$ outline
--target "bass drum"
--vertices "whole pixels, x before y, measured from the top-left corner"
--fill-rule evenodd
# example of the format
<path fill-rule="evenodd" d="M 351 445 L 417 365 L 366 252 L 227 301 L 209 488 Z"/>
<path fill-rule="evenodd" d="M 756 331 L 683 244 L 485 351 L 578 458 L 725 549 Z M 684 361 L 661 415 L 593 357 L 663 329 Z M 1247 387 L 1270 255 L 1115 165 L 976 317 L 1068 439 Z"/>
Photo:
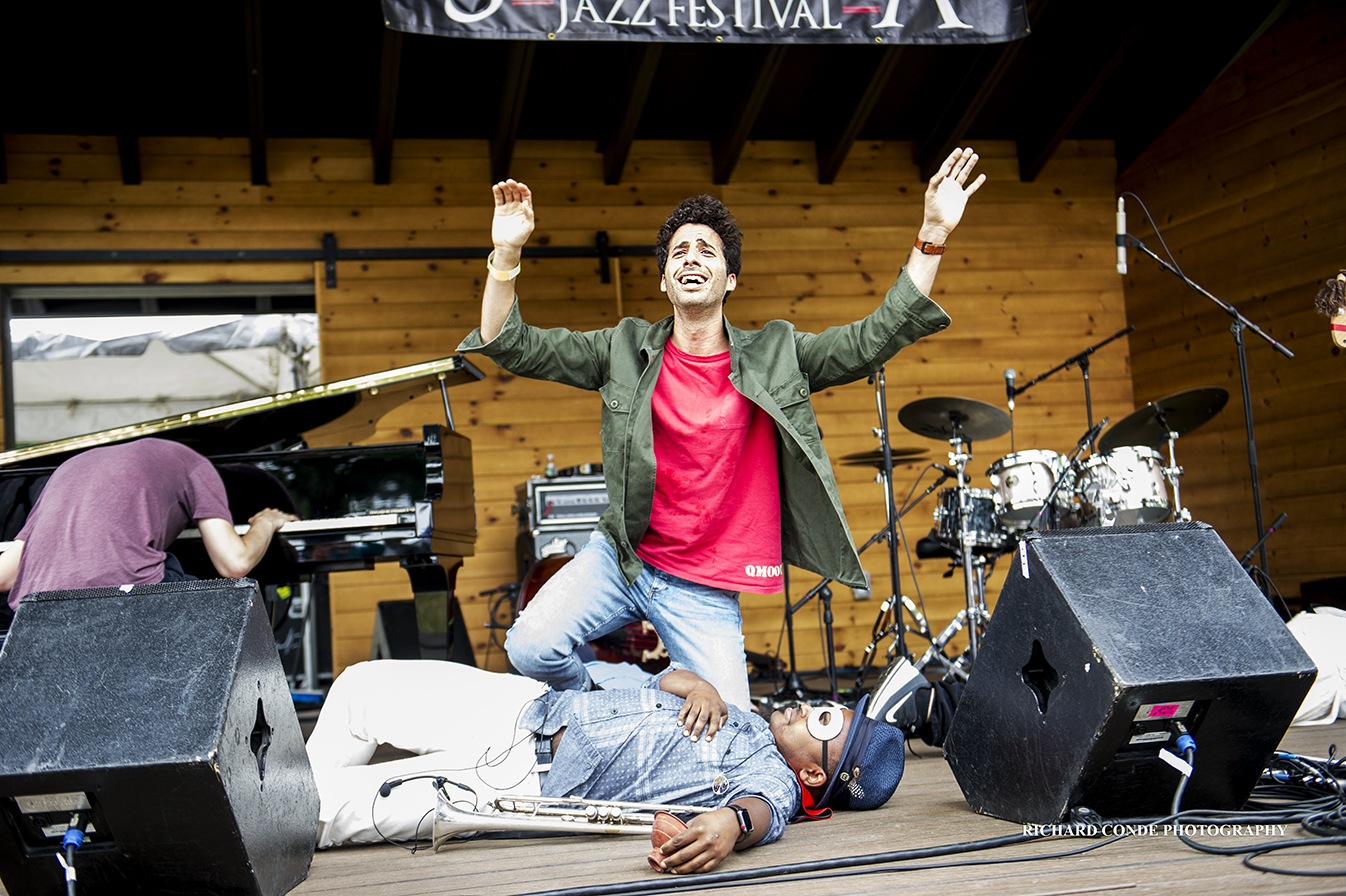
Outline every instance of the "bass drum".
<path fill-rule="evenodd" d="M 631 663 L 652 674 L 661 671 L 669 665 L 669 657 L 660 637 L 648 621 L 631 623 L 589 642 L 597 660 L 612 663 Z M 546 582 L 563 566 L 571 560 L 572 556 L 553 556 L 536 561 L 525 575 L 520 585 L 518 612 L 522 613 Z"/>

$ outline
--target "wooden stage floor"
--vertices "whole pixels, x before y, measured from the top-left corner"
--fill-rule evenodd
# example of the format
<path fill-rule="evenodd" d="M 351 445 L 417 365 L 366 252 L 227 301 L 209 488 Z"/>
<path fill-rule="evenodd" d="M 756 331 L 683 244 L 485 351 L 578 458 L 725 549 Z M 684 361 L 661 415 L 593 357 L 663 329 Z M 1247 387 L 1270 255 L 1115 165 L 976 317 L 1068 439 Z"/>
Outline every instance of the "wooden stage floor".
<path fill-rule="evenodd" d="M 1135 836 L 1077 856 L 1011 864 L 972 864 L 986 860 L 1061 852 L 1097 841 L 1058 838 L 980 853 L 907 864 L 963 862 L 952 867 L 924 870 L 895 870 L 794 883 L 769 879 L 755 886 L 738 885 L 719 890 L 724 893 L 778 894 L 794 888 L 840 896 L 889 893 L 900 887 L 907 893 L 990 894 L 994 896 L 1043 896 L 1061 894 L 1322 894 L 1346 892 L 1345 877 L 1294 877 L 1261 873 L 1242 866 L 1240 857 L 1206 855 L 1190 849 L 1172 835 Z M 324 850 L 315 856 L 308 879 L 291 892 L 296 896 L 355 894 L 362 896 L 406 896 L 410 894 L 469 894 L 501 896 L 607 885 L 624 894 L 641 892 L 642 882 L 671 880 L 650 871 L 645 861 L 650 841 L 642 837 L 593 836 L 461 843 L 437 852 L 410 853 L 393 845 Z M 904 778 L 892 800 L 880 811 L 840 814 L 828 821 L 795 824 L 776 843 L 730 856 L 718 871 L 735 871 L 957 843 L 1021 833 L 1021 826 L 970 812 L 940 752 L 921 746 L 908 759 Z M 1320 845 L 1264 859 L 1264 863 L 1300 870 L 1346 870 L 1346 849 Z M 1329 726 L 1291 729 L 1282 746 L 1307 755 L 1325 756 L 1331 744 L 1346 744 L 1346 721 Z M 1272 839 L 1227 835 L 1204 838 L 1206 842 L 1224 846 Z"/>

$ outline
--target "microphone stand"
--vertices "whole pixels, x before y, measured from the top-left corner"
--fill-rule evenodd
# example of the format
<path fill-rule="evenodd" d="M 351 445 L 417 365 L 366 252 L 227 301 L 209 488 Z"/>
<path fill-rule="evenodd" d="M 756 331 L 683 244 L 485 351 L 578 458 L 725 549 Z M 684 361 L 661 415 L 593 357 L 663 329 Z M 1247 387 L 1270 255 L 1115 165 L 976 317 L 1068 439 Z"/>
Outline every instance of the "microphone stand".
<path fill-rule="evenodd" d="M 1249 370 L 1247 363 L 1244 330 L 1250 330 L 1268 343 L 1286 358 L 1294 358 L 1294 353 L 1249 320 L 1231 305 L 1221 300 L 1194 282 L 1175 267 L 1158 256 L 1135 237 L 1127 232 L 1124 244 L 1138 249 L 1155 261 L 1162 269 L 1178 277 L 1191 289 L 1207 298 L 1235 320 L 1230 327 L 1237 348 L 1242 396 L 1244 406 L 1247 447 L 1256 529 L 1261 541 L 1258 548 L 1260 565 L 1265 573 L 1267 567 L 1263 516 L 1260 494 L 1260 482 L 1254 432 Z M 1264 584 L 1260 590 L 1270 598 Z"/>
<path fill-rule="evenodd" d="M 1129 325 L 1111 336 L 1073 356 L 1050 370 L 1034 378 L 1022 386 L 1013 388 L 1011 398 L 1023 393 L 1039 382 L 1062 370 L 1066 370 L 1078 364 L 1082 372 L 1085 391 L 1087 423 L 1089 430 L 1093 430 L 1090 377 L 1090 357 L 1095 351 L 1135 329 L 1135 325 Z M 1089 447 L 1092 454 L 1097 434 L 1089 441 Z"/>
<path fill-rule="evenodd" d="M 885 608 L 892 607 L 896 615 L 895 637 L 900 656 L 910 656 L 904 641 L 905 628 L 901 620 L 902 604 L 896 522 L 899 517 L 894 496 L 893 463 L 889 434 L 884 367 L 867 380 L 874 385 L 879 424 L 873 431 L 880 441 L 881 455 L 880 479 L 884 487 L 887 525 L 867 541 L 856 553 L 861 553 L 879 540 L 887 538 L 892 597 L 883 603 Z M 777 702 L 783 697 L 805 699 L 811 690 L 804 687 L 797 671 L 792 617 L 817 595 L 822 603 L 829 697 L 834 700 L 839 699 L 834 641 L 834 620 L 831 601 L 833 595 L 829 585 L 835 580 L 826 577 L 794 604 L 790 601 L 788 567 L 784 571 L 786 621 L 791 670 L 787 682 L 770 697 Z M 866 666 L 862 666 L 859 680 L 863 679 Z M 865 656 L 867 662 L 874 644 Z"/>
<path fill-rule="evenodd" d="M 880 609 L 872 628 L 871 640 L 863 652 L 854 684 L 857 690 L 863 689 L 866 676 L 875 658 L 878 646 L 882 639 L 891 633 L 895 640 L 886 653 L 890 659 L 894 655 L 911 657 L 905 651 L 905 641 L 900 635 L 909 631 L 931 641 L 928 623 L 915 605 L 895 590 L 893 594 L 881 604 Z M 952 477 L 950 473 L 940 470 L 940 476 L 921 495 L 910 501 L 899 510 L 894 520 L 873 536 L 858 551 L 862 554 L 872 545 L 885 538 L 894 538 L 895 523 Z M 902 619 L 902 607 L 907 609 L 916 624 L 914 628 L 908 628 Z"/>
<path fill-rule="evenodd" d="M 882 474 L 885 497 L 885 509 L 887 521 L 889 566 L 892 591 L 898 623 L 895 635 L 900 656 L 909 656 L 905 642 L 901 616 L 900 598 L 901 594 L 899 560 L 896 523 L 898 517 L 894 491 L 893 470 L 886 396 L 885 370 L 881 366 L 878 372 L 869 377 L 869 382 L 874 385 L 879 422 L 878 433 L 883 461 Z"/>
<path fill-rule="evenodd" d="M 1057 494 L 1067 479 L 1064 474 L 1057 477 L 1042 505 L 1027 526 L 1027 531 L 1039 531 L 1044 518 L 1044 514 L 1052 507 Z M 1076 449 L 1068 457 L 1063 469 L 1068 470 L 1073 467 L 1079 455 L 1087 445 L 1092 445 L 1109 421 L 1111 417 L 1106 417 L 1096 426 L 1092 426 L 1085 436 L 1078 441 Z M 1050 521 L 1055 519 L 1054 515 L 1046 518 Z M 1049 522 L 1049 528 L 1054 524 Z"/>

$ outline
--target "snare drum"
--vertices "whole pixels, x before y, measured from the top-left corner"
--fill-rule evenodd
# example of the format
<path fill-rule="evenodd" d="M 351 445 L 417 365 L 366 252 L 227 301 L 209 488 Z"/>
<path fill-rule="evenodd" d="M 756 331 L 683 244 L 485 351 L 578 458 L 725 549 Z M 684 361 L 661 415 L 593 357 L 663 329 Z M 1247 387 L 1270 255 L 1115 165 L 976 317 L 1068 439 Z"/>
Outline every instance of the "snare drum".
<path fill-rule="evenodd" d="M 1159 523 L 1167 519 L 1172 514 L 1160 453 L 1146 447 L 1123 446 L 1094 456 L 1085 463 L 1077 486 L 1086 525 L 1095 526 L 1133 525 Z"/>
<path fill-rule="evenodd" d="M 1029 525 L 1042 507 L 1065 467 L 1064 459 L 1054 451 L 1030 450 L 1007 455 L 994 463 L 986 472 L 1002 505 L 1000 519 L 1008 529 L 1022 529 Z M 1070 489 L 1062 488 L 1058 493 L 1055 502 L 1062 507 Z"/>
<path fill-rule="evenodd" d="M 967 499 L 969 508 L 968 523 L 968 535 L 974 552 L 983 553 L 999 551 L 1006 544 L 1008 536 L 1000 521 L 1001 511 L 999 498 L 994 491 L 984 489 L 967 489 Z M 947 544 L 956 546 L 961 542 L 960 501 L 957 488 L 945 488 L 939 492 L 939 505 L 933 512 L 940 540 Z"/>

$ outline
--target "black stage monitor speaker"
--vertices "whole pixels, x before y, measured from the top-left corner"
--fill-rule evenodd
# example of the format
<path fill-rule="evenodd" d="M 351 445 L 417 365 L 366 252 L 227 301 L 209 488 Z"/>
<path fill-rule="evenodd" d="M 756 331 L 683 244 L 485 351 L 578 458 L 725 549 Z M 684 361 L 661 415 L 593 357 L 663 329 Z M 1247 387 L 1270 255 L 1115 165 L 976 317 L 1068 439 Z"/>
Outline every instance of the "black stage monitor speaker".
<path fill-rule="evenodd" d="M 1029 535 L 1010 559 L 1007 577 L 945 742 L 945 754 L 966 800 L 974 811 L 1023 823 L 1055 824 L 1079 806 L 1111 819 L 1167 815 L 1181 773 L 1160 752 L 1182 756 L 1174 741 L 1184 730 L 1196 739 L 1194 771 L 1183 797 L 1182 808 L 1235 809 L 1242 806 L 1316 676 L 1315 666 L 1215 532 L 1202 523 L 1076 529 Z"/>
<path fill-rule="evenodd" d="M 65 894 L 65 874 L 55 854 L 74 811 L 87 810 L 93 823 L 74 860 L 80 894 L 284 894 L 306 877 L 316 841 L 318 799 L 299 724 L 255 583 L 247 578 L 34 594 L 22 599 L 0 657 L 0 703 L 6 715 L 0 734 L 0 875 L 9 894 Z"/>

